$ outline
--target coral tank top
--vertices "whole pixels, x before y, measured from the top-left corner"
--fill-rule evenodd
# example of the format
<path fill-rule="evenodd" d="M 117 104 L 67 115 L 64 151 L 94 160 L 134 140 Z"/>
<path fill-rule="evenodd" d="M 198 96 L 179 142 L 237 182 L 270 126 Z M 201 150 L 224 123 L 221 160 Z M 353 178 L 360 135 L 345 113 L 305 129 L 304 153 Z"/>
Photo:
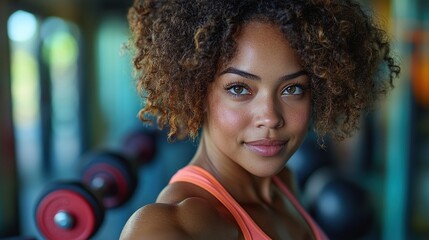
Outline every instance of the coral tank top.
<path fill-rule="evenodd" d="M 206 170 L 193 165 L 189 165 L 179 170 L 171 179 L 169 183 L 180 182 L 186 182 L 194 184 L 206 190 L 220 201 L 230 212 L 235 219 L 241 230 L 246 240 L 264 240 L 271 239 L 253 220 L 248 214 L 234 199 L 220 183 Z M 317 240 L 324 240 L 328 239 L 325 234 L 306 211 L 288 188 L 281 180 L 274 176 L 272 179 L 274 182 L 289 200 L 300 214 L 301 214 L 312 230 Z"/>

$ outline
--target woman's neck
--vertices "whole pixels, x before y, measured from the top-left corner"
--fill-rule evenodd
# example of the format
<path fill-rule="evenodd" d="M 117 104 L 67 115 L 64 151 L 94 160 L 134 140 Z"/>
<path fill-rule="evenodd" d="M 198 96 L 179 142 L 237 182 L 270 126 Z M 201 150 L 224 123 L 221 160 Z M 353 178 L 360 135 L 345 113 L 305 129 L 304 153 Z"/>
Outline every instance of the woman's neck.
<path fill-rule="evenodd" d="M 197 150 L 190 164 L 201 167 L 208 171 L 216 178 L 239 203 L 261 203 L 270 204 L 272 201 L 273 190 L 272 189 L 272 182 L 270 177 L 266 177 L 264 178 L 253 175 L 244 168 L 223 154 L 211 145 L 210 141 L 202 136 Z"/>

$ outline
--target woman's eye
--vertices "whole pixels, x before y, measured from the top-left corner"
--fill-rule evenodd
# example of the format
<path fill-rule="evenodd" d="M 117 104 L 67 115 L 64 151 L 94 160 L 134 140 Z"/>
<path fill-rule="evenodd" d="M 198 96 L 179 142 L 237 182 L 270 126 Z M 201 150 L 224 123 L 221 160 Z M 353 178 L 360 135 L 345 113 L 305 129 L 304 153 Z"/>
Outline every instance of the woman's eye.
<path fill-rule="evenodd" d="M 284 91 L 283 90 L 283 95 L 302 95 L 304 92 L 304 90 L 302 86 L 297 85 L 294 85 L 286 87 Z"/>
<path fill-rule="evenodd" d="M 239 85 L 234 85 L 229 87 L 228 86 L 227 91 L 230 93 L 234 95 L 247 95 L 251 93 L 246 89 L 246 87 Z"/>

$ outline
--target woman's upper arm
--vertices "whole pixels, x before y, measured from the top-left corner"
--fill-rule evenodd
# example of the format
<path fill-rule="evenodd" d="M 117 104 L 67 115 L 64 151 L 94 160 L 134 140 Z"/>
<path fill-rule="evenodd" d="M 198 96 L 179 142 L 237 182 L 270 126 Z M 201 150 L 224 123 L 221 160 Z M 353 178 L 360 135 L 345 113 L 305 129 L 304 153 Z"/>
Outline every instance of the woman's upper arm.
<path fill-rule="evenodd" d="M 123 229 L 120 238 L 121 240 L 142 239 L 190 239 L 186 232 L 182 227 L 177 217 L 178 206 L 174 205 L 156 203 L 158 204 L 153 204 L 147 205 L 137 210 L 129 219 Z"/>
<path fill-rule="evenodd" d="M 148 205 L 136 211 L 130 218 L 126 224 L 121 234 L 120 240 L 137 239 L 220 239 L 239 239 L 240 233 L 235 224 L 226 218 L 207 200 L 197 197 L 190 197 L 176 204 L 168 204 L 158 203 Z"/>

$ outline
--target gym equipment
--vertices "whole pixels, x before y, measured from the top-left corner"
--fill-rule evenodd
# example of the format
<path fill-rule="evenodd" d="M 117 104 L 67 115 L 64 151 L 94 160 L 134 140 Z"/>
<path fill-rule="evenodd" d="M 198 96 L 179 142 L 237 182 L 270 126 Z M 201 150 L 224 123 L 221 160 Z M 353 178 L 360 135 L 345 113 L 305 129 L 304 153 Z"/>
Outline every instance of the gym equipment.
<path fill-rule="evenodd" d="M 138 130 L 130 133 L 126 135 L 122 143 L 122 151 L 130 157 L 137 164 L 142 165 L 150 163 L 153 160 L 157 150 L 156 145 L 156 133 L 146 130 Z"/>
<path fill-rule="evenodd" d="M 358 239 L 363 236 L 371 230 L 374 218 L 372 206 L 366 191 L 354 182 L 338 174 L 334 170 L 327 168 L 321 168 L 314 173 L 309 179 L 304 194 L 305 199 L 309 208 L 309 211 L 313 216 L 315 220 L 331 239 Z"/>
<path fill-rule="evenodd" d="M 137 185 L 137 176 L 132 166 L 127 158 L 122 154 L 111 152 L 94 152 L 86 157 L 82 172 L 81 182 L 53 182 L 44 190 L 36 206 L 36 222 L 41 233 L 48 239 L 88 239 L 97 231 L 104 219 L 104 214 L 106 209 L 119 207 L 127 201 L 134 191 Z"/>
<path fill-rule="evenodd" d="M 104 219 L 106 209 L 116 208 L 121 206 L 131 197 L 137 186 L 137 175 L 136 171 L 137 167 L 150 163 L 156 154 L 156 133 L 145 130 L 139 130 L 132 132 L 125 137 L 121 147 L 121 152 L 103 151 L 99 151 L 91 153 L 85 156 L 83 160 L 82 172 L 80 181 L 61 182 L 59 181 L 51 183 L 42 193 L 40 199 L 36 205 L 36 222 L 41 233 L 48 239 L 88 239 L 98 230 Z"/>
<path fill-rule="evenodd" d="M 72 239 L 81 240 L 88 239 L 97 231 L 104 219 L 104 210 L 100 201 L 88 188 L 81 184 L 76 182 L 62 183 L 53 183 L 47 187 L 37 205 L 36 212 L 36 222 L 40 232 L 47 239 Z"/>
<path fill-rule="evenodd" d="M 310 136 L 305 139 L 303 143 L 289 160 L 288 159 L 287 165 L 295 175 L 300 189 L 303 189 L 310 175 L 318 169 L 325 166 L 331 165 L 332 157 L 329 152 L 322 149 L 317 142 L 317 138 Z"/>
<path fill-rule="evenodd" d="M 108 208 L 115 208 L 120 206 L 130 198 L 136 187 L 137 183 L 137 174 L 134 167 L 124 154 L 112 152 L 96 152 L 88 155 L 85 160 L 82 173 L 82 182 L 87 186 L 96 191 L 101 197 L 104 206 Z"/>

